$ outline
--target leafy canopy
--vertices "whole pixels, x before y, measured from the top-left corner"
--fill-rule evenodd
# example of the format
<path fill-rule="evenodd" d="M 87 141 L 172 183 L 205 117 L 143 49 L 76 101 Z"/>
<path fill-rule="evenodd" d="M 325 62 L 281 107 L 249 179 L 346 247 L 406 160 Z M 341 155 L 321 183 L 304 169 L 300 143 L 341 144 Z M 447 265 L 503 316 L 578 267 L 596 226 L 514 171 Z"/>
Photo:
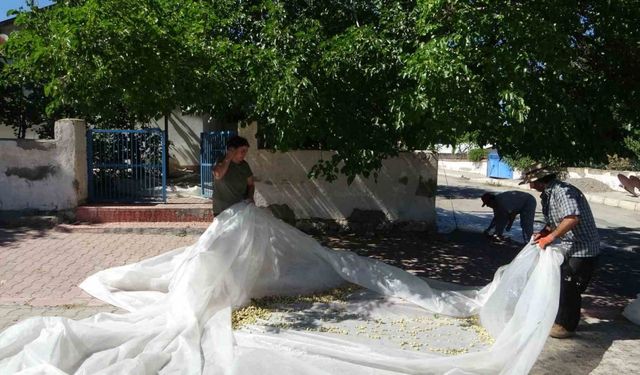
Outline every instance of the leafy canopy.
<path fill-rule="evenodd" d="M 377 171 L 382 160 L 404 150 L 427 149 L 438 143 L 452 144 L 465 135 L 475 144 L 494 144 L 504 156 L 569 163 L 606 160 L 607 154 L 629 152 L 625 145 L 635 145 L 639 127 L 640 2 L 636 0 L 586 1 L 519 1 L 433 0 L 411 1 L 140 0 L 62 0 L 54 7 L 22 14 L 17 18 L 21 29 L 8 43 L 7 52 L 13 60 L 12 69 L 45 85 L 49 112 L 63 111 L 114 127 L 148 121 L 178 107 L 186 112 L 209 113 L 220 119 L 258 121 L 262 137 L 276 150 L 287 151 L 312 141 L 337 152 L 330 159 L 319 162 L 311 173 L 333 179 L 338 173 L 353 176 Z"/>

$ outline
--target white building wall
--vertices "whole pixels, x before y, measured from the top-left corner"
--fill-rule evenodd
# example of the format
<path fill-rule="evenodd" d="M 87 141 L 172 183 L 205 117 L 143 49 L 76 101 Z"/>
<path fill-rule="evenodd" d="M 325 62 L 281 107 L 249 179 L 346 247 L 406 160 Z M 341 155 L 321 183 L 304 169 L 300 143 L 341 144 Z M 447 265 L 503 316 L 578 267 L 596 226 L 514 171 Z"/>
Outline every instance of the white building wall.
<path fill-rule="evenodd" d="M 66 119 L 55 123 L 55 140 L 32 140 L 4 139 L 0 140 L 0 210 L 4 211 L 19 210 L 52 211 L 71 209 L 87 199 L 86 126 L 84 120 Z"/>
<path fill-rule="evenodd" d="M 206 116 L 192 115 L 184 115 L 178 112 L 174 112 L 169 118 L 168 130 L 169 148 L 168 155 L 176 162 L 178 167 L 188 167 L 192 168 L 200 165 L 200 144 L 201 132 L 206 131 Z M 164 130 L 165 124 L 164 116 L 156 120 L 152 121 L 150 125 Z"/>

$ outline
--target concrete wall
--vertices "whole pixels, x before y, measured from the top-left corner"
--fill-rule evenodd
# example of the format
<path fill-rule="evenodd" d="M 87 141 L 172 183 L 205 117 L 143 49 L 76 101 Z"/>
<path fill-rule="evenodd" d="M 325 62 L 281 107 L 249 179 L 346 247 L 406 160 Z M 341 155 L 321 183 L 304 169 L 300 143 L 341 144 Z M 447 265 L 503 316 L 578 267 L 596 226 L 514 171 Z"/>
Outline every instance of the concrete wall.
<path fill-rule="evenodd" d="M 440 169 L 478 174 L 485 176 L 487 175 L 487 162 L 488 161 L 484 160 L 480 162 L 464 161 L 459 161 L 447 160 L 439 159 L 439 167 Z M 514 176 L 517 174 L 514 170 Z"/>
<path fill-rule="evenodd" d="M 200 135 L 205 129 L 206 118 L 202 116 L 188 115 L 184 115 L 177 111 L 169 115 L 168 134 L 168 138 L 170 142 L 168 153 L 170 158 L 177 163 L 178 167 L 197 167 L 200 163 Z M 164 116 L 159 119 L 152 121 L 150 125 L 158 128 L 164 131 Z"/>
<path fill-rule="evenodd" d="M 85 122 L 83 120 L 65 119 L 55 123 L 55 140 L 32 140 L 0 139 L 0 211 L 11 211 L 30 210 L 37 211 L 53 211 L 71 209 L 87 199 L 87 178 Z"/>
<path fill-rule="evenodd" d="M 183 114 L 179 111 L 175 111 L 169 116 L 168 133 L 168 138 L 170 142 L 169 151 L 169 157 L 180 167 L 197 168 L 200 164 L 200 140 L 202 132 L 217 130 L 237 130 L 237 124 L 231 124 L 215 120 L 208 115 L 195 115 Z M 151 122 L 150 125 L 164 130 L 164 116 L 156 120 Z"/>
<path fill-rule="evenodd" d="M 437 161 L 432 155 L 421 153 L 404 153 L 397 157 L 384 161 L 376 183 L 373 178 L 356 178 L 349 186 L 344 177 L 330 183 L 322 179 L 310 179 L 306 176 L 314 164 L 321 158 L 330 158 L 334 153 L 327 151 L 315 151 L 309 150 L 278 153 L 267 150 L 258 150 L 256 146 L 255 134 L 257 127 L 254 125 L 240 130 L 240 134 L 248 139 L 251 145 L 247 160 L 253 170 L 256 181 L 256 204 L 260 206 L 271 206 L 279 211 L 295 215 L 295 220 L 306 219 L 327 219 L 341 223 L 361 221 L 402 222 L 419 222 L 428 227 L 435 226 L 435 196 L 437 185 Z"/>

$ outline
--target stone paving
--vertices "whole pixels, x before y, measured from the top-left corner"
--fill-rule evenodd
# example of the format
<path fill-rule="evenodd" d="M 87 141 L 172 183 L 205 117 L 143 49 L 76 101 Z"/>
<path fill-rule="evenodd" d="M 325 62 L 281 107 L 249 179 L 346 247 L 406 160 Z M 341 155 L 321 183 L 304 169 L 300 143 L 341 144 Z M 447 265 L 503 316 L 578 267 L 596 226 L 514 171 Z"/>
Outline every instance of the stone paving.
<path fill-rule="evenodd" d="M 109 305 L 102 305 L 90 306 L 83 304 L 68 304 L 57 306 L 36 306 L 8 304 L 10 305 L 0 305 L 0 331 L 18 322 L 31 317 L 40 316 L 55 316 L 68 318 L 78 320 L 90 317 L 98 313 L 106 312 L 107 313 L 117 313 L 124 312 L 120 309 Z"/>
<path fill-rule="evenodd" d="M 90 223 L 70 224 L 64 223 L 56 226 L 55 230 L 59 232 L 72 233 L 93 233 L 102 234 L 106 233 L 123 234 L 152 234 L 175 235 L 200 235 L 206 230 L 211 223 L 209 222 L 171 222 L 169 228 L 167 222 L 114 222 L 112 223 Z"/>
<path fill-rule="evenodd" d="M 77 286 L 86 276 L 105 268 L 134 262 L 175 248 L 192 244 L 198 235 L 85 233 L 64 233 L 49 229 L 0 229 L 0 330 L 31 316 L 61 316 L 80 320 L 100 312 L 122 312 L 117 308 L 107 305 L 85 294 Z M 640 328 L 630 323 L 620 316 L 621 309 L 633 296 L 634 286 L 629 284 L 636 280 L 640 262 L 636 255 L 628 252 L 609 252 L 604 258 L 600 274 L 596 278 L 585 299 L 585 319 L 576 338 L 569 340 L 549 339 L 531 374 L 607 374 L 640 373 L 636 357 L 640 349 Z M 332 247 L 349 249 L 403 268 L 417 275 L 470 285 L 482 285 L 489 281 L 497 267 L 510 261 L 519 250 L 512 244 L 489 244 L 477 233 L 455 232 L 446 236 L 409 234 L 364 237 L 346 234 L 317 237 L 321 242 Z"/>
<path fill-rule="evenodd" d="M 10 304 L 27 304 L 31 306 L 94 305 L 99 303 L 82 291 L 77 285 L 89 275 L 106 268 L 136 262 L 175 248 L 188 245 L 194 242 L 195 237 L 168 235 L 106 234 L 88 233 L 61 233 L 49 230 L 36 231 L 32 230 L 22 231 L 18 229 L 1 229 L 0 237 L 0 306 Z"/>

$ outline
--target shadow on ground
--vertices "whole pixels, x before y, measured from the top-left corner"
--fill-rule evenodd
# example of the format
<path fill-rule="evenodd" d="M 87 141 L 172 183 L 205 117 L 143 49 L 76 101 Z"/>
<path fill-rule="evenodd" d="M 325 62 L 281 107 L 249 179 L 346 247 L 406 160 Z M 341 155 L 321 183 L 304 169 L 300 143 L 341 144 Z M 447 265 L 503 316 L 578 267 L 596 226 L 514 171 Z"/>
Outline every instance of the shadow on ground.
<path fill-rule="evenodd" d="M 635 298 L 637 293 L 640 293 L 640 260 L 637 253 L 622 250 L 610 249 L 603 249 L 598 264 L 598 268 L 584 298 L 585 309 L 590 309 L 594 311 L 590 314 L 600 318 L 600 314 L 608 313 L 601 318 L 608 318 L 609 314 L 619 312 L 628 304 L 629 300 Z"/>
<path fill-rule="evenodd" d="M 600 266 L 583 298 L 583 315 L 590 318 L 580 324 L 577 337 L 569 340 L 548 339 L 544 350 L 530 374 L 534 375 L 549 374 L 588 374 L 599 365 L 604 354 L 615 340 L 640 340 L 640 329 L 621 316 L 622 310 L 637 293 L 640 276 L 640 258 L 636 252 L 621 250 L 619 246 L 639 244 L 640 240 L 632 233 L 622 239 L 613 234 L 621 228 L 600 231 L 605 235 L 617 238 L 617 248 L 609 247 L 603 250 L 599 263 Z M 467 285 L 484 285 L 491 281 L 495 270 L 511 261 L 522 247 L 514 243 L 494 244 L 487 241 L 481 233 L 456 231 L 445 235 L 428 235 L 412 233 L 365 238 L 348 235 L 319 237 L 325 245 L 338 249 L 347 249 L 407 270 L 419 276 Z M 624 362 L 625 358 L 618 359 Z"/>
<path fill-rule="evenodd" d="M 620 227 L 616 227 L 612 228 L 599 228 L 598 231 L 603 245 L 603 249 L 626 250 L 635 253 L 636 255 L 640 254 L 640 229 L 636 228 Z"/>
<path fill-rule="evenodd" d="M 12 243 L 30 238 L 38 238 L 47 236 L 50 230 L 50 226 L 31 226 L 28 227 L 0 228 L 0 249 L 3 247 L 10 246 Z"/>
<path fill-rule="evenodd" d="M 640 328 L 621 318 L 605 321 L 588 324 L 584 323 L 580 325 L 576 337 L 564 340 L 560 340 L 549 338 L 546 343 L 545 347 L 531 371 L 530 375 L 555 375 L 559 374 L 588 375 L 600 364 L 605 353 L 611 346 L 614 341 L 640 340 Z M 624 354 L 616 361 L 626 361 L 628 357 Z M 605 368 L 603 373 L 609 373 Z"/>
<path fill-rule="evenodd" d="M 510 262 L 521 248 L 516 244 L 495 244 L 488 242 L 482 234 L 456 231 L 445 235 L 432 235 L 417 233 L 405 233 L 371 237 L 367 238 L 350 234 L 325 236 L 318 236 L 322 243 L 332 248 L 352 250 L 360 255 L 365 255 L 404 269 L 418 276 L 430 278 L 467 285 L 483 285 L 491 281 L 496 270 L 501 266 Z"/>
<path fill-rule="evenodd" d="M 365 255 L 404 269 L 418 276 L 466 285 L 484 285 L 491 281 L 496 270 L 501 266 L 509 263 L 523 246 L 516 243 L 495 244 L 488 241 L 482 234 L 462 231 L 455 231 L 448 234 L 435 234 L 406 233 L 368 237 L 358 236 L 350 234 L 325 236 L 317 236 L 322 243 L 332 248 L 352 250 L 360 255 Z M 584 296 L 583 306 L 588 315 L 600 319 L 619 317 L 622 310 L 640 291 L 638 281 L 640 277 L 640 258 L 637 253 L 613 248 L 604 248 L 599 261 L 599 266 L 589 287 Z M 636 240 L 630 236 L 628 241 L 632 242 Z"/>
<path fill-rule="evenodd" d="M 482 189 L 473 187 L 459 186 L 447 186 L 439 185 L 437 191 L 437 196 L 452 199 L 472 199 L 476 198 L 480 199 L 483 194 L 492 190 L 488 189 Z"/>

